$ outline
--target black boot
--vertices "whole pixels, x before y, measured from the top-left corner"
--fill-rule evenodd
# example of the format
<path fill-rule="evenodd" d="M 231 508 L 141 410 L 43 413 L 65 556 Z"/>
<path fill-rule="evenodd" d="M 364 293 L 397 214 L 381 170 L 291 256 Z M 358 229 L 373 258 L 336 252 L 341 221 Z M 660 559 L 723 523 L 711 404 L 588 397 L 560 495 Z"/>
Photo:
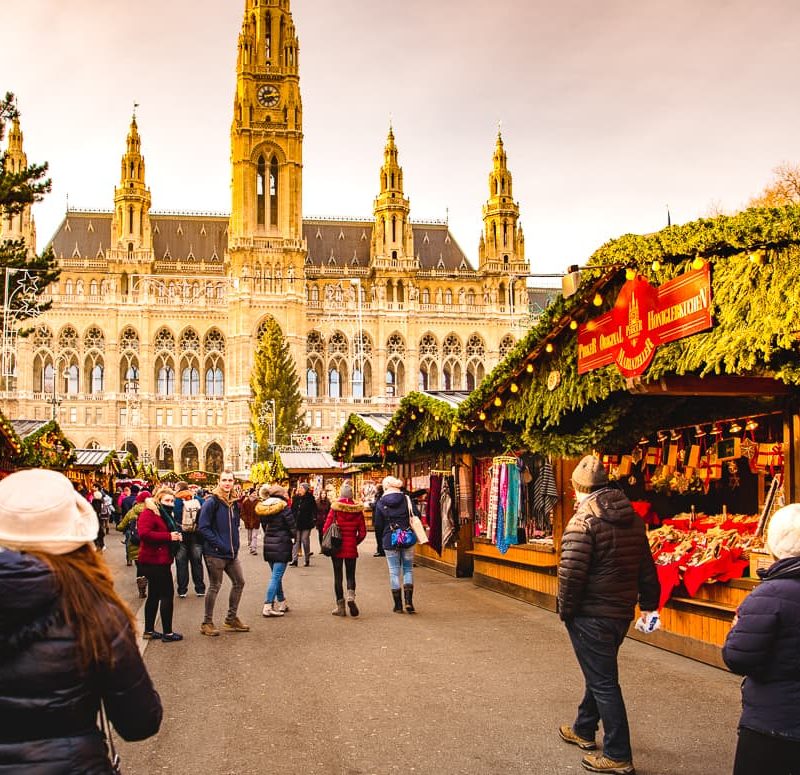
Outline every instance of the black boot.
<path fill-rule="evenodd" d="M 392 589 L 392 593 L 394 601 L 394 605 L 393 612 L 398 613 L 404 613 L 403 609 L 402 600 L 402 593 L 400 589 Z"/>
<path fill-rule="evenodd" d="M 413 603 L 413 585 L 404 585 L 403 592 L 404 590 L 405 606 L 407 613 L 415 613 L 415 609 Z"/>

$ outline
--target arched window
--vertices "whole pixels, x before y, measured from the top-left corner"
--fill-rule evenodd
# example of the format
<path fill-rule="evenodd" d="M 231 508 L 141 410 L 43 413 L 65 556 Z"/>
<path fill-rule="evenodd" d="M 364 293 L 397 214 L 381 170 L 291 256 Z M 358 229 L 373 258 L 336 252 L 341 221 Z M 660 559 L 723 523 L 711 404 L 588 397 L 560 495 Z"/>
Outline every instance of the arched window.
<path fill-rule="evenodd" d="M 386 387 L 385 391 L 387 396 L 394 396 L 396 393 L 396 383 L 395 376 L 394 372 L 389 368 L 386 373 Z"/>
<path fill-rule="evenodd" d="M 190 367 L 186 366 L 182 372 L 182 382 L 181 391 L 182 395 L 199 395 L 200 391 L 200 379 L 198 369 L 193 366 Z"/>
<path fill-rule="evenodd" d="M 337 368 L 332 368 L 329 373 L 329 389 L 328 394 L 330 398 L 341 398 L 341 393 L 340 374 Z"/>
<path fill-rule="evenodd" d="M 93 366 L 91 373 L 90 391 L 93 394 L 103 393 L 104 373 L 104 367 L 98 363 Z"/>
<path fill-rule="evenodd" d="M 396 242 L 397 236 L 396 238 L 397 228 L 397 221 L 396 216 L 392 216 L 392 243 Z"/>
<path fill-rule="evenodd" d="M 221 368 L 217 367 L 209 367 L 206 372 L 206 396 L 224 396 L 224 374 Z"/>
<path fill-rule="evenodd" d="M 445 293 L 445 304 L 448 305 L 452 305 L 453 300 L 453 296 L 452 292 L 449 288 Z"/>
<path fill-rule="evenodd" d="M 223 450 L 218 443 L 214 442 L 208 446 L 206 453 L 205 470 L 209 472 L 218 474 L 222 472 L 223 468 L 224 458 Z"/>
<path fill-rule="evenodd" d="M 43 371 L 42 392 L 50 393 L 54 393 L 55 380 L 54 382 L 55 372 L 52 363 L 48 362 L 45 366 Z"/>
<path fill-rule="evenodd" d="M 66 371 L 66 392 L 71 395 L 77 395 L 79 392 L 79 370 L 77 364 L 71 364 Z"/>
<path fill-rule="evenodd" d="M 319 394 L 318 376 L 316 370 L 309 368 L 307 371 L 307 397 L 312 398 L 317 398 Z"/>
<path fill-rule="evenodd" d="M 91 296 L 96 296 L 98 293 L 98 285 L 97 281 L 93 279 L 90 283 L 90 291 L 89 291 Z"/>
<path fill-rule="evenodd" d="M 270 200 L 270 222 L 272 226 L 278 226 L 278 187 L 279 183 L 278 176 L 278 163 L 277 158 L 273 155 L 270 165 L 270 186 L 269 190 Z"/>
<path fill-rule="evenodd" d="M 422 303 L 426 305 L 430 304 L 430 290 L 426 288 L 422 292 Z"/>
<path fill-rule="evenodd" d="M 265 225 L 266 201 L 266 164 L 263 156 L 260 156 L 257 163 L 257 224 L 261 226 Z"/>
<path fill-rule="evenodd" d="M 138 392 L 139 382 L 139 367 L 131 363 L 124 372 L 123 387 L 125 392 Z"/>
<path fill-rule="evenodd" d="M 165 365 L 160 367 L 157 373 L 157 393 L 161 396 L 169 396 L 174 394 L 175 388 L 175 373 L 173 368 L 169 365 Z"/>
<path fill-rule="evenodd" d="M 73 283 L 71 279 L 67 279 L 65 285 L 65 294 L 69 296 L 73 295 Z"/>
<path fill-rule="evenodd" d="M 183 448 L 181 452 L 181 465 L 182 473 L 199 469 L 199 456 L 197 448 L 193 443 L 189 442 Z"/>
<path fill-rule="evenodd" d="M 364 382 L 363 373 L 357 367 L 353 369 L 352 376 L 352 398 L 364 398 Z"/>

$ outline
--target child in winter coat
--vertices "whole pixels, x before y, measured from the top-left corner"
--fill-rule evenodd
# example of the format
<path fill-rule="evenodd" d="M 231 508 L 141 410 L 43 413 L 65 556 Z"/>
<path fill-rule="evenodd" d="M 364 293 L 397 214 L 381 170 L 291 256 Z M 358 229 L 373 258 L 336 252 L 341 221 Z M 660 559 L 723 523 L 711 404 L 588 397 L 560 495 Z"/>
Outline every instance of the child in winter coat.
<path fill-rule="evenodd" d="M 346 482 L 341 488 L 339 498 L 333 503 L 323 528 L 323 534 L 336 521 L 341 532 L 342 542 L 340 549 L 331 556 L 334 574 L 334 586 L 336 598 L 336 607 L 331 613 L 336 616 L 346 616 L 344 595 L 342 582 L 343 566 L 346 574 L 347 592 L 347 606 L 352 617 L 360 615 L 355 601 L 356 581 L 355 577 L 358 554 L 357 546 L 366 538 L 366 527 L 362 504 L 354 502 L 352 486 Z"/>

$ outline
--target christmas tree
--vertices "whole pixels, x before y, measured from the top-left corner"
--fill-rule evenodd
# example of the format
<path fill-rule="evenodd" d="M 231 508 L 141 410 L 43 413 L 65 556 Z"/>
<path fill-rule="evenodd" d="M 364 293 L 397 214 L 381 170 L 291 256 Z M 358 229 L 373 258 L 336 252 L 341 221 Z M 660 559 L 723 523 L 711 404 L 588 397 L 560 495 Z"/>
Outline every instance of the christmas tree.
<path fill-rule="evenodd" d="M 0 240 L 0 266 L 3 270 L 4 291 L 9 297 L 3 299 L 4 306 L 13 311 L 13 318 L 17 321 L 36 316 L 51 306 L 51 301 L 41 302 L 40 297 L 49 285 L 57 280 L 59 275 L 54 254 L 50 248 L 38 256 L 33 253 L 33 246 L 26 245 L 24 239 Z M 0 152 L 0 217 L 10 223 L 11 219 L 19 216 L 32 204 L 41 200 L 51 187 L 51 181 L 45 177 L 48 168 L 48 164 L 34 165 L 12 163 L 8 150 Z M 13 94 L 7 93 L 4 99 L 0 100 L 0 143 L 5 135 L 6 122 L 12 122 L 12 140 L 16 140 L 21 150 L 21 135 L 19 125 L 19 115 Z"/>
<path fill-rule="evenodd" d="M 257 446 L 257 460 L 266 460 L 270 455 L 270 445 L 290 445 L 294 434 L 303 434 L 306 430 L 302 414 L 302 397 L 299 390 L 299 380 L 289 347 L 277 322 L 271 317 L 266 324 L 255 357 L 250 383 L 253 398 L 251 402 L 251 426 Z M 274 439 L 270 438 L 274 428 Z"/>

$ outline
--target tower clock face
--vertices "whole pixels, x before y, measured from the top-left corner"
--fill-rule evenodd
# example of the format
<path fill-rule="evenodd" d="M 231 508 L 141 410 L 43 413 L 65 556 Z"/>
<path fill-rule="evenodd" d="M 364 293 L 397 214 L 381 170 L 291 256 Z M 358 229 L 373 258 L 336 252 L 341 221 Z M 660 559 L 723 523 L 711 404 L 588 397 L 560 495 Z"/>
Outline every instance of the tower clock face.
<path fill-rule="evenodd" d="M 264 107 L 275 107 L 278 103 L 280 98 L 278 89 L 274 86 L 270 85 L 262 85 L 257 92 L 257 98 L 260 105 Z"/>

